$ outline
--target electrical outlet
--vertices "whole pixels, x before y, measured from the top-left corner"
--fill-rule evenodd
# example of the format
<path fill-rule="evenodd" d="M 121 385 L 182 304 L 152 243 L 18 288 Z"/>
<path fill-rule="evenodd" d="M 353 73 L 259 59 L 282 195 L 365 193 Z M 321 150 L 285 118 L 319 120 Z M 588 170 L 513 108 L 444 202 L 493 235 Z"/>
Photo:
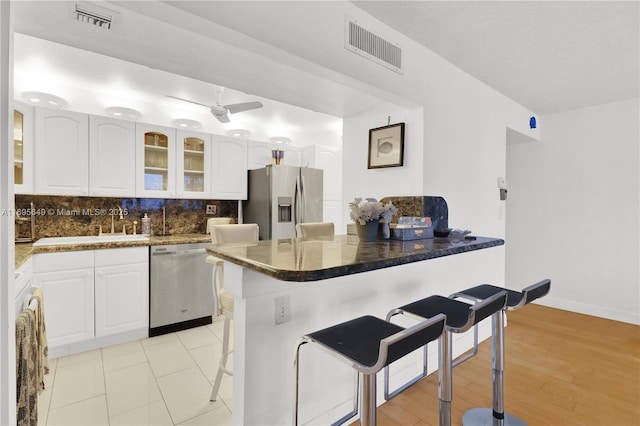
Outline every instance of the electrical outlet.
<path fill-rule="evenodd" d="M 290 300 L 290 295 L 286 295 L 274 298 L 275 311 L 275 315 L 274 320 L 276 325 L 282 324 L 291 321 Z"/>
<path fill-rule="evenodd" d="M 206 205 L 206 213 L 207 215 L 212 214 L 210 215 L 216 214 L 216 205 Z"/>

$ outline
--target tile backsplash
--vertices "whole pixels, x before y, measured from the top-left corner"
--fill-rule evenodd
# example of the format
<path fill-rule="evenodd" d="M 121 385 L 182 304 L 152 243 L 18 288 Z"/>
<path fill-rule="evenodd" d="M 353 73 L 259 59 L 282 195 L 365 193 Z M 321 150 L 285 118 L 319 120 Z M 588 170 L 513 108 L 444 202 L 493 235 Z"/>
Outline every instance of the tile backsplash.
<path fill-rule="evenodd" d="M 132 234 L 134 221 L 138 221 L 136 233 L 141 233 L 141 219 L 146 212 L 151 219 L 151 227 L 153 235 L 163 231 L 163 207 L 165 207 L 165 227 L 167 232 L 173 235 L 178 234 L 205 233 L 207 219 L 213 217 L 233 217 L 237 223 L 238 213 L 238 202 L 233 200 L 196 200 L 133 198 L 20 195 L 15 195 L 16 210 L 26 213 L 32 202 L 34 207 L 34 240 L 45 237 L 67 236 L 98 235 L 100 225 L 104 234 L 111 232 L 112 217 L 115 233 L 121 233 L 124 225 L 127 234 Z M 29 221 L 16 221 L 16 237 L 30 235 Z M 206 205 L 214 205 L 216 214 L 206 215 Z M 120 209 L 122 209 L 122 219 L 120 219 Z"/>

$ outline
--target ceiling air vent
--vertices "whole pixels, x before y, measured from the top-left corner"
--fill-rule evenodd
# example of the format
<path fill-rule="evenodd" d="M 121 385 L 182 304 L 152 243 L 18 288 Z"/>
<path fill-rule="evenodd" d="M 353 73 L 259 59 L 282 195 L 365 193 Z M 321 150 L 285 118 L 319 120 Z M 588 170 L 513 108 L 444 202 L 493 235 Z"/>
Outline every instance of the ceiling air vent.
<path fill-rule="evenodd" d="M 79 21 L 87 23 L 103 29 L 110 29 L 113 16 L 108 10 L 100 8 L 100 9 L 93 5 L 90 6 L 83 3 L 76 3 L 73 11 L 72 12 L 72 16 Z"/>
<path fill-rule="evenodd" d="M 399 44 L 390 42 L 360 26 L 351 19 L 347 19 L 345 27 L 345 48 L 386 67 L 402 75 L 402 50 Z"/>

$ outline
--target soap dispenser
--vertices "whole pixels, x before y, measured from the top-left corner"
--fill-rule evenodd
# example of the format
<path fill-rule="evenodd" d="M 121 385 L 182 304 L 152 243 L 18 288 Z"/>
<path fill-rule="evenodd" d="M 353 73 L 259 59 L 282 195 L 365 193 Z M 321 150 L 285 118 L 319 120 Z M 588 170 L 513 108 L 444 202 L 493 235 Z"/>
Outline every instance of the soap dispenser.
<path fill-rule="evenodd" d="M 150 221 L 151 223 L 151 221 L 146 212 L 141 220 L 141 231 L 143 235 L 150 235 L 151 227 Z"/>

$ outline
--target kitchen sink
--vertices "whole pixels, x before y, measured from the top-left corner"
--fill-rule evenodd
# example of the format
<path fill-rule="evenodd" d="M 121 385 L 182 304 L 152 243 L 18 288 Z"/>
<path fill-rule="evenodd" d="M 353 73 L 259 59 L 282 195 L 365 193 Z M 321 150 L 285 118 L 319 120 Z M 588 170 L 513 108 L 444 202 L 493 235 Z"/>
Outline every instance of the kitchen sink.
<path fill-rule="evenodd" d="M 97 244 L 111 242 L 147 241 L 150 239 L 146 236 L 142 235 L 117 235 L 87 236 L 54 237 L 48 237 L 40 239 L 32 245 L 35 247 L 42 246 L 61 245 L 84 244 Z"/>

